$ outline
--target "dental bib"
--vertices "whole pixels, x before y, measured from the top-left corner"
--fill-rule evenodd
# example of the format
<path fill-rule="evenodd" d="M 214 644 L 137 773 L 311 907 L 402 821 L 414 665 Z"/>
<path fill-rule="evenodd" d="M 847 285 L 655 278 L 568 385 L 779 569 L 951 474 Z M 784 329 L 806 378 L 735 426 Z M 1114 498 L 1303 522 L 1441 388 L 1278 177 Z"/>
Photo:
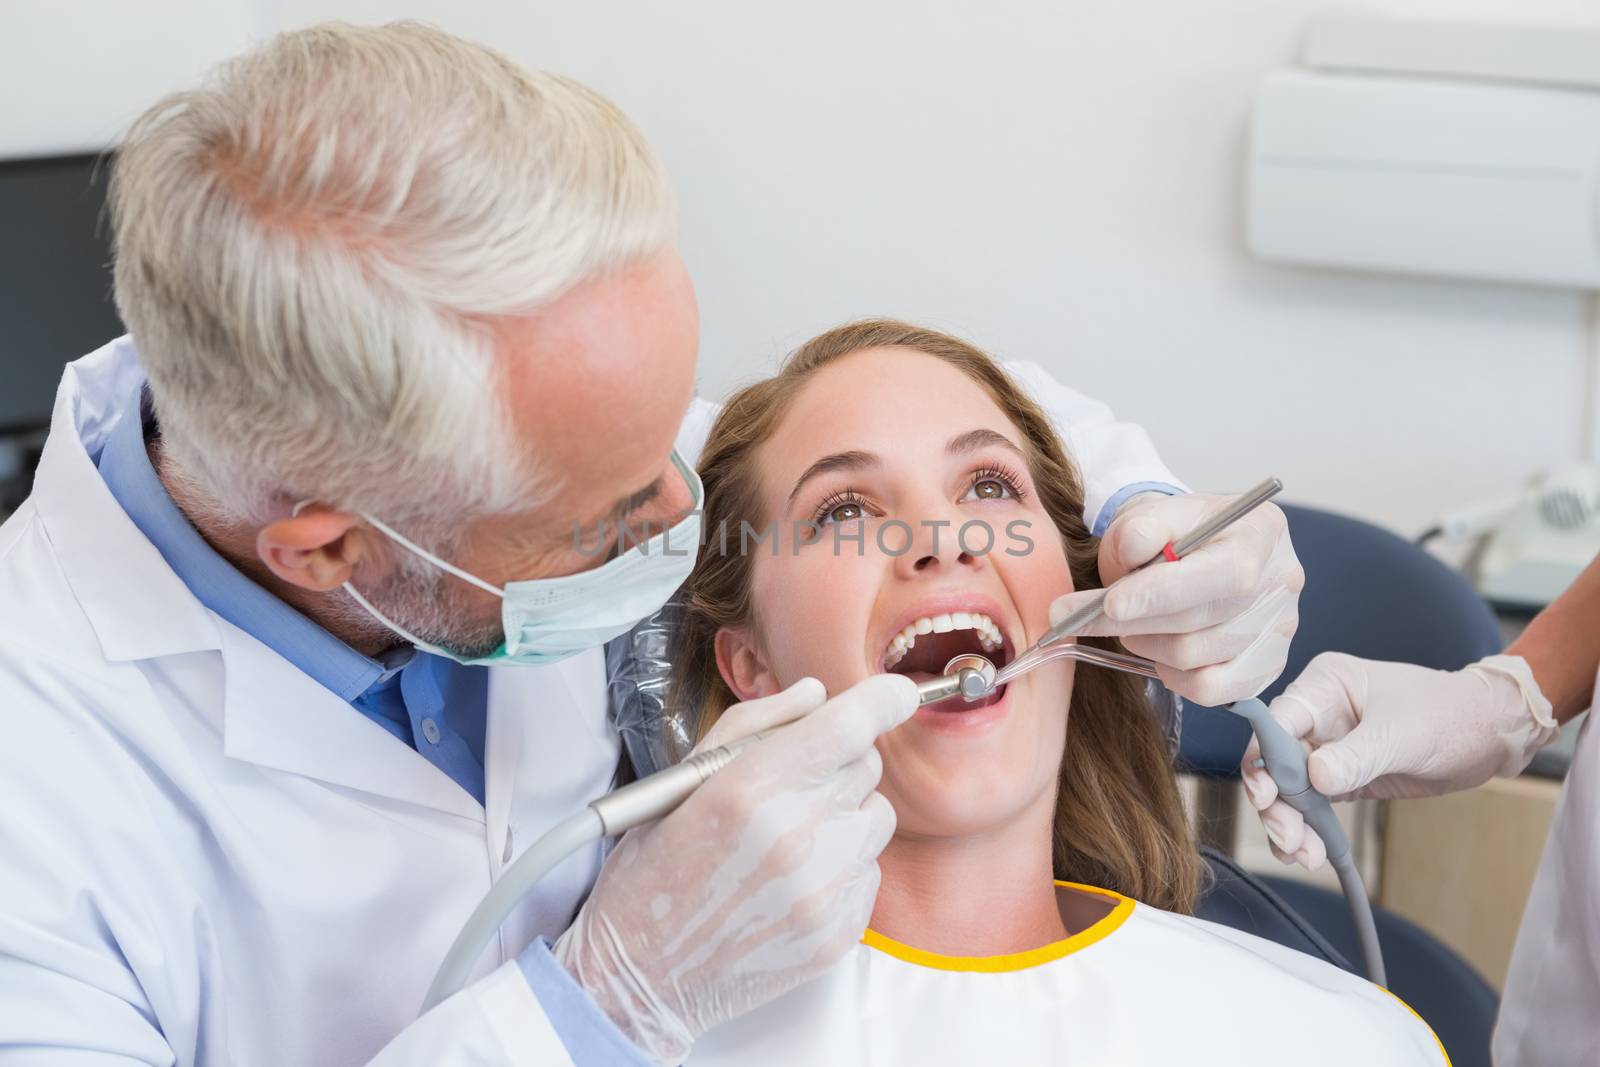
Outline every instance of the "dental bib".
<path fill-rule="evenodd" d="M 921 1067 L 989 1064 L 1114 1067 L 1184 1064 L 1224 1067 L 1350 1067 L 1440 1067 L 1448 1061 L 1430 1029 L 1398 999 L 1367 981 L 1295 950 L 1216 924 L 1155 909 L 1106 890 L 1058 882 L 1056 892 L 1100 895 L 1113 905 L 1101 920 L 1061 941 L 1032 951 L 997 957 L 950 957 L 924 952 L 868 931 L 861 944 L 824 975 L 701 1037 L 687 1061 L 688 1067 L 815 1067 Z"/>

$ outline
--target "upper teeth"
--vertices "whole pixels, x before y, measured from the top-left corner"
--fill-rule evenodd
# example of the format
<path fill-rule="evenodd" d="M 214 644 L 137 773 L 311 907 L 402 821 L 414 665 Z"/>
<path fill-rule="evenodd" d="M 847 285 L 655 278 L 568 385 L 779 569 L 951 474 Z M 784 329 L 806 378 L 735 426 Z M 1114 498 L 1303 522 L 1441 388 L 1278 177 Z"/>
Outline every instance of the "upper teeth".
<path fill-rule="evenodd" d="M 917 618 L 890 640 L 885 654 L 884 669 L 890 669 L 902 659 L 915 643 L 919 635 L 930 633 L 941 633 L 968 629 L 977 631 L 983 651 L 991 653 L 998 651 L 1004 645 L 999 628 L 987 615 L 976 612 L 954 612 Z"/>

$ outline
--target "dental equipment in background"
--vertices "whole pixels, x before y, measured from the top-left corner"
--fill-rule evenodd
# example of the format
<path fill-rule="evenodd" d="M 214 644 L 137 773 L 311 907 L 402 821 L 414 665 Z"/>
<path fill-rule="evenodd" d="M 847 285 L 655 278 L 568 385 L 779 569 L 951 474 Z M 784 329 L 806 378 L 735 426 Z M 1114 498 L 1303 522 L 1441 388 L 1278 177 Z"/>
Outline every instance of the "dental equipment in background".
<path fill-rule="evenodd" d="M 520 900 L 554 867 L 582 846 L 668 815 L 745 748 L 772 735 L 780 726 L 713 748 L 608 793 L 552 828 L 515 860 L 474 910 L 444 958 L 421 1007 L 424 1013 L 463 987 L 485 946 Z M 1321 836 L 1348 903 L 1370 980 L 1384 986 L 1385 973 L 1368 895 L 1350 851 L 1349 841 L 1326 798 L 1311 787 L 1306 770 L 1307 751 L 1272 718 L 1263 702 L 1250 698 L 1227 707 L 1251 723 L 1260 741 L 1262 764 L 1277 784 L 1281 795 Z M 959 696 L 974 702 L 1022 672 L 1062 657 L 1154 678 L 1154 663 L 1135 656 L 1063 641 L 1097 614 L 1104 595 L 1048 632 L 1034 647 L 998 671 L 986 657 L 968 653 L 950 659 L 944 675 L 918 683 L 919 704 L 925 705 Z M 1179 559 L 1282 489 L 1275 477 L 1237 499 L 1143 566 L 1161 559 Z"/>

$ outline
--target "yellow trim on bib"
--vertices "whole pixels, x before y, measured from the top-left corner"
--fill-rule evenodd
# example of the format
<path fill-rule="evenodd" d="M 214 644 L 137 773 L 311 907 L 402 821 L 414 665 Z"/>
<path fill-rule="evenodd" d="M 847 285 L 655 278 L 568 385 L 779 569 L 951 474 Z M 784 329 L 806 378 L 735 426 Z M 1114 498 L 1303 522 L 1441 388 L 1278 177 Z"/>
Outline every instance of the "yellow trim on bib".
<path fill-rule="evenodd" d="M 1111 890 L 1081 884 L 1058 881 L 1054 885 L 1109 898 L 1118 902 L 1108 914 L 1087 928 L 1064 939 L 1036 949 L 1011 954 L 967 957 L 936 954 L 909 946 L 868 929 L 861 940 L 862 944 L 909 963 L 933 969 L 962 972 L 1000 973 L 1025 970 L 1062 958 L 1103 939 L 1120 927 L 1133 912 L 1135 901 Z"/>
<path fill-rule="evenodd" d="M 1436 1033 L 1428 1023 L 1405 1001 L 1386 987 L 1377 986 L 1394 999 L 1428 1029 L 1429 1033 L 1434 1039 L 1444 1059 L 1445 1067 L 1451 1067 L 1451 1062 L 1446 1049 Z"/>

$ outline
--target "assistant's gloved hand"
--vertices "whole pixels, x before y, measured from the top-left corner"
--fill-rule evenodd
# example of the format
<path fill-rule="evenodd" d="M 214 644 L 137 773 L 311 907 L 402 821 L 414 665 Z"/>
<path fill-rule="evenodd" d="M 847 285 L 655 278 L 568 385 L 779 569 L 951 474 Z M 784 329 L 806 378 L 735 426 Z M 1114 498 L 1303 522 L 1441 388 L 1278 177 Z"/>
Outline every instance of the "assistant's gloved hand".
<path fill-rule="evenodd" d="M 827 702 L 821 683 L 807 678 L 776 695 L 729 708 L 701 745 L 702 750 L 794 719 L 784 730 L 747 748 L 665 819 L 627 834 L 604 865 L 595 887 L 571 928 L 556 943 L 553 953 L 631 1040 L 661 1063 L 680 1064 L 699 1035 L 824 971 L 859 941 L 869 920 L 879 884 L 878 856 L 895 831 L 894 809 L 876 789 L 883 768 L 874 741 L 917 709 L 916 685 L 904 675 L 876 675 Z"/>
<path fill-rule="evenodd" d="M 1525 660 L 1517 656 L 1492 656 L 1457 672 L 1438 671 L 1407 664 L 1364 660 L 1338 652 L 1316 656 L 1302 675 L 1271 703 L 1271 712 L 1284 728 L 1312 748 L 1307 767 L 1313 787 L 1333 799 L 1366 796 L 1387 799 L 1433 795 L 1474 787 L 1495 776 L 1520 774 L 1540 747 L 1555 737 L 1558 728 Z M 1263 769 L 1253 767 L 1259 748 L 1253 740 L 1240 766 L 1246 790 L 1265 824 L 1274 854 L 1283 862 L 1298 862 L 1314 871 L 1326 859 L 1322 841 L 1304 825 L 1301 815 L 1278 798 L 1276 785 Z"/>
<path fill-rule="evenodd" d="M 1298 620 L 1297 605 L 1305 577 L 1291 545 L 1284 513 L 1275 504 L 1263 504 L 1181 560 L 1153 564 L 1108 592 L 1102 616 L 1081 631 L 1082 636 L 1119 636 L 1129 651 L 1158 662 L 1163 684 L 1198 704 L 1212 707 L 1256 695 L 1281 674 Z M 1202 494 L 1171 497 L 1143 495 L 1124 507 L 1106 530 L 1099 549 L 1099 572 L 1107 587 L 1188 532 L 1232 498 Z M 1049 610 L 1052 626 L 1080 606 L 1093 591 L 1081 591 L 1059 598 Z"/>

